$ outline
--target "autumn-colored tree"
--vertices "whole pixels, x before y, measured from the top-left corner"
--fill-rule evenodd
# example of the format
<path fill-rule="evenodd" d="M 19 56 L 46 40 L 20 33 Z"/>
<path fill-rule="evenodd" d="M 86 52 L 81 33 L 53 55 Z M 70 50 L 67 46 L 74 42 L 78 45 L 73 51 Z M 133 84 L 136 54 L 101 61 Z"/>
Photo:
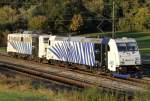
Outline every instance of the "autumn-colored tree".
<path fill-rule="evenodd" d="M 70 24 L 70 29 L 73 31 L 78 31 L 78 30 L 83 24 L 83 19 L 81 15 L 82 14 L 75 14 L 72 19 L 71 26 Z"/>

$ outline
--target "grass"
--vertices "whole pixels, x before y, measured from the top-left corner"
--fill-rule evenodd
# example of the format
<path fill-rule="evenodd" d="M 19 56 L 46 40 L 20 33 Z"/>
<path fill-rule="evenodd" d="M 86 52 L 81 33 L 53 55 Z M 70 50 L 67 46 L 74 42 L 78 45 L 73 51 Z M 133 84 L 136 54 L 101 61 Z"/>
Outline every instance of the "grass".
<path fill-rule="evenodd" d="M 125 97 L 117 94 L 104 92 L 96 88 L 92 88 L 86 89 L 82 91 L 73 91 L 67 92 L 69 91 L 63 91 L 55 92 L 48 89 L 44 86 L 39 83 L 37 85 L 39 84 L 38 89 L 37 87 L 35 88 L 32 82 L 33 81 L 28 78 L 24 78 L 19 76 L 14 77 L 14 76 L 9 77 L 4 75 L 0 75 L 0 101 L 124 101 L 123 99 L 127 99 L 125 101 L 128 101 L 128 97 Z M 143 93 L 137 93 L 135 97 L 134 96 L 133 101 L 149 101 L 150 97 L 150 94 L 148 93 L 144 94 L 144 96 L 143 97 Z"/>
<path fill-rule="evenodd" d="M 15 76 L 10 77 L 2 75 L 0 75 L 0 80 L 1 78 L 0 85 L 0 101 L 51 101 L 48 95 L 44 94 L 49 92 L 49 95 L 53 95 L 53 93 L 52 93 L 45 89 L 41 89 L 35 90 L 30 83 L 30 80 L 22 77 L 13 77 Z"/>
<path fill-rule="evenodd" d="M 45 87 L 41 85 L 38 86 L 40 88 L 34 87 L 36 86 L 31 84 L 33 84 L 32 81 L 27 78 L 19 77 L 21 76 L 13 77 L 15 76 L 9 77 L 4 75 L 0 75 L 0 101 L 116 101 L 116 97 L 112 94 L 110 94 L 104 93 L 100 91 L 95 88 L 91 89 L 87 89 L 83 91 L 69 91 L 71 92 L 65 91 L 55 92 L 50 90 Z"/>
<path fill-rule="evenodd" d="M 14 91 L 8 90 L 10 91 L 0 91 L 0 100 L 3 101 L 50 101 L 47 96 L 35 95 L 34 93 L 28 92 L 22 92 Z"/>
<path fill-rule="evenodd" d="M 41 85 L 41 83 L 37 83 L 37 84 L 39 88 L 35 87 L 32 82 L 34 82 L 28 78 L 26 78 L 19 76 L 14 76 L 10 75 L 10 77 L 0 74 L 0 101 L 130 101 L 132 100 L 128 100 L 128 97 L 122 96 L 118 94 L 110 93 L 101 91 L 96 88 L 92 88 L 86 89 L 82 91 L 57 91 L 59 92 L 52 91 L 44 86 L 45 85 Z M 145 101 L 149 101 L 150 97 L 150 94 L 148 93 L 137 93 L 133 99 L 132 101 Z M 125 99 L 127 100 L 122 100 Z"/>
<path fill-rule="evenodd" d="M 7 51 L 6 47 L 0 47 L 0 52 L 6 52 Z"/>

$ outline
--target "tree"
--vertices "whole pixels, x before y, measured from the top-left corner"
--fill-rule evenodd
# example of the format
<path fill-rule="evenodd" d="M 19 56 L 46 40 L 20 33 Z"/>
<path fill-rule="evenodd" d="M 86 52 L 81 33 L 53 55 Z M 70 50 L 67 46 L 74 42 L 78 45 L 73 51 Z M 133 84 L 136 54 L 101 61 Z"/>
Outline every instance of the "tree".
<path fill-rule="evenodd" d="M 16 10 L 11 8 L 12 7 L 6 6 L 1 8 L 0 9 L 0 24 L 4 24 L 13 23 L 17 21 L 18 19 L 17 11 Z"/>
<path fill-rule="evenodd" d="M 83 0 L 83 2 L 85 6 L 90 12 L 94 12 L 95 13 L 97 17 L 101 18 L 102 17 L 102 13 L 104 8 L 104 1 L 102 0 Z"/>
<path fill-rule="evenodd" d="M 64 10 L 64 0 L 47 0 L 42 6 L 44 7 L 42 8 L 44 13 L 45 13 L 48 18 L 56 19 L 54 18 L 58 17 L 62 18 Z"/>
<path fill-rule="evenodd" d="M 148 16 L 150 13 L 149 9 L 145 7 L 146 8 L 141 7 L 143 8 L 139 8 L 137 13 L 136 13 L 134 18 L 135 22 L 134 20 L 135 24 L 135 29 L 138 31 L 142 31 L 146 30 L 146 26 L 147 26 L 147 28 L 150 23 L 146 22 L 149 21 L 150 17 Z"/>
<path fill-rule="evenodd" d="M 83 25 L 83 20 L 81 15 L 79 14 L 75 15 L 77 14 L 75 14 L 72 19 L 72 24 L 71 22 L 70 29 L 73 31 L 78 31 L 81 26 Z"/>
<path fill-rule="evenodd" d="M 32 18 L 29 20 L 29 21 L 28 25 L 30 29 L 35 30 L 42 30 L 43 28 L 43 26 L 47 18 L 44 16 L 36 16 Z"/>

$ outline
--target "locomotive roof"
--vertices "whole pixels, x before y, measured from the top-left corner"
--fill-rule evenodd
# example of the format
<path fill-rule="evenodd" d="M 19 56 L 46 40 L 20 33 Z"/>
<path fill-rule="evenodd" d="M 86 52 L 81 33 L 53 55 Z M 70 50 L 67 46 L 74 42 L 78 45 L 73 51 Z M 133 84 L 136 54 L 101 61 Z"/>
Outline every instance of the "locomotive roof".
<path fill-rule="evenodd" d="M 118 43 L 127 42 L 136 42 L 136 40 L 132 38 L 119 38 L 117 39 L 114 40 Z"/>
<path fill-rule="evenodd" d="M 28 34 L 16 33 L 12 33 L 14 34 L 9 34 L 9 36 L 14 37 L 38 37 L 38 35 L 36 34 Z"/>
<path fill-rule="evenodd" d="M 37 36 L 37 34 L 27 34 L 17 33 L 8 34 L 11 36 Z"/>
<path fill-rule="evenodd" d="M 38 36 L 44 38 L 48 38 L 53 35 L 48 35 L 44 34 L 46 35 L 40 35 Z"/>
<path fill-rule="evenodd" d="M 84 42 L 97 43 L 101 43 L 102 42 L 102 38 L 93 38 L 79 37 L 57 37 L 56 35 L 55 40 L 62 41 L 73 41 Z M 118 38 L 114 40 L 118 43 L 121 42 L 136 42 L 136 40 L 132 38 Z"/>
<path fill-rule="evenodd" d="M 73 41 L 84 42 L 87 43 L 85 42 L 89 43 L 87 42 L 97 43 L 101 43 L 101 39 L 99 38 L 93 38 L 79 37 L 56 37 L 55 40 L 62 41 Z"/>

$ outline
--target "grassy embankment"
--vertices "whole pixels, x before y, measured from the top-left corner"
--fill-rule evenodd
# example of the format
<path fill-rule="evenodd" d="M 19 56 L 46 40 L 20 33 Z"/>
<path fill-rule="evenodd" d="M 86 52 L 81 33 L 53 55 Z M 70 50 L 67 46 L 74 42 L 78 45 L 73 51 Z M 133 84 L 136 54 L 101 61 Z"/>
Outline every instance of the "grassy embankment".
<path fill-rule="evenodd" d="M 135 33 L 131 32 L 133 33 L 127 32 L 120 32 L 116 33 L 116 36 L 119 38 L 123 37 L 134 38 L 137 40 L 139 47 L 142 57 L 142 58 L 146 59 L 150 59 L 150 32 L 133 32 Z M 95 33 L 91 34 L 86 34 L 81 36 L 91 37 L 94 37 L 98 36 L 98 33 Z M 107 34 L 103 34 L 103 36 L 107 36 Z"/>

